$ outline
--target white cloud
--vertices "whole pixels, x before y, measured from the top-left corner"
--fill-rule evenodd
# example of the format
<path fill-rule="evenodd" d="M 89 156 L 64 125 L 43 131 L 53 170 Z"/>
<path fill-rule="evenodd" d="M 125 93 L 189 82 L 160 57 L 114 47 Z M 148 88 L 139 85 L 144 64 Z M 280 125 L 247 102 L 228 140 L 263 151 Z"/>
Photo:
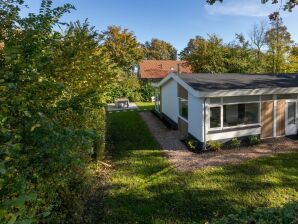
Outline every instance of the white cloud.
<path fill-rule="evenodd" d="M 211 6 L 206 4 L 205 8 L 208 13 L 212 15 L 217 15 L 240 16 L 261 17 L 267 16 L 272 12 L 273 12 L 275 8 L 271 5 L 269 4 L 263 5 L 265 4 L 261 4 L 260 0 L 239 0 L 235 1 L 227 0 L 223 2 L 225 3 L 217 3 Z"/>

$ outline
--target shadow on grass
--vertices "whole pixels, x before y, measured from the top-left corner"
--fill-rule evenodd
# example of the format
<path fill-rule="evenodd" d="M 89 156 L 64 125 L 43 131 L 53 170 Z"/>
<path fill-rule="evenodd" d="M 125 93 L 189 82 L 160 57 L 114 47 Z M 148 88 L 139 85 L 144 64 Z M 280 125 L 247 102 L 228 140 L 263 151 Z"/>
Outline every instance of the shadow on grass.
<path fill-rule="evenodd" d="M 298 172 L 297 165 L 298 153 L 285 154 L 249 161 L 239 165 L 219 167 L 212 167 L 191 172 L 179 172 L 172 167 L 164 156 L 156 140 L 151 136 L 147 127 L 137 112 L 110 114 L 109 133 L 113 146 L 110 151 L 114 169 L 110 181 L 110 186 L 105 198 L 105 212 L 104 223 L 200 223 L 229 214 L 237 213 L 243 210 L 252 210 L 259 207 L 268 207 L 279 206 L 298 198 Z"/>

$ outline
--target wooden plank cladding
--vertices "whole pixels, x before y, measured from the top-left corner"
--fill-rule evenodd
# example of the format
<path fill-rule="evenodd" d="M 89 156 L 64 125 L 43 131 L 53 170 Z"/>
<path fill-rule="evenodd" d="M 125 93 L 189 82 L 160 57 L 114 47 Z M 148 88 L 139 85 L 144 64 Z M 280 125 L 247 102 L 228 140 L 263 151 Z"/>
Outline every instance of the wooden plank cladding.
<path fill-rule="evenodd" d="M 276 106 L 276 136 L 281 136 L 285 135 L 285 100 L 278 100 Z"/>
<path fill-rule="evenodd" d="M 274 107 L 274 103 L 272 101 L 268 101 L 266 102 L 262 102 L 261 107 L 261 118 L 262 122 L 261 123 L 261 137 L 264 138 L 268 138 L 273 137 L 273 127 L 274 115 L 273 111 Z"/>

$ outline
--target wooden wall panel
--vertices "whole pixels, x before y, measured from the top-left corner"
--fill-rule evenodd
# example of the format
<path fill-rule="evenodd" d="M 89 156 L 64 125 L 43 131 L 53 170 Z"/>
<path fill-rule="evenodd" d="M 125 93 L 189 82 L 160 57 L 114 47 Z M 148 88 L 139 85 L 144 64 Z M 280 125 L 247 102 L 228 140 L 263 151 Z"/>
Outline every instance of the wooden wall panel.
<path fill-rule="evenodd" d="M 277 136 L 281 136 L 285 135 L 285 101 L 283 100 L 279 100 L 278 102 L 277 100 L 276 111 L 276 134 Z"/>
<path fill-rule="evenodd" d="M 268 138 L 273 137 L 273 120 L 274 122 L 273 115 L 274 117 L 273 110 L 274 105 L 273 101 L 268 101 L 266 102 L 262 102 L 261 107 L 261 138 Z"/>

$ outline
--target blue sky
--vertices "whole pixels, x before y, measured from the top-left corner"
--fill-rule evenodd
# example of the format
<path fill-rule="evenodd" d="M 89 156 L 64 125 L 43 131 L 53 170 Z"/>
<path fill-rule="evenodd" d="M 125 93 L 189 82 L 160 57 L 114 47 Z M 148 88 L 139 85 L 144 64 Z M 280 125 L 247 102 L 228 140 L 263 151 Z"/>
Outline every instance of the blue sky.
<path fill-rule="evenodd" d="M 72 4 L 77 8 L 72 13 L 63 17 L 63 21 L 71 21 L 88 19 L 91 25 L 96 27 L 97 31 L 102 31 L 109 25 L 118 25 L 129 29 L 134 32 L 140 42 L 144 42 L 153 38 L 158 38 L 169 42 L 175 46 L 178 50 L 182 50 L 186 46 L 189 39 L 197 35 L 205 37 L 209 34 L 216 34 L 223 38 L 226 43 L 232 40 L 237 32 L 247 35 L 253 24 L 263 20 L 268 21 L 268 14 L 277 8 L 270 4 L 264 5 L 259 2 L 262 0 L 225 0 L 223 4 L 218 3 L 212 7 L 205 4 L 205 0 L 53 0 L 55 5 L 60 5 L 67 2 Z M 292 13 L 284 12 L 282 14 L 284 21 L 292 35 L 293 41 L 298 42 L 298 9 L 295 9 Z M 29 5 L 29 9 L 24 9 L 21 15 L 26 15 L 29 11 L 36 12 L 40 4 L 40 0 L 28 0 L 25 2 Z"/>

